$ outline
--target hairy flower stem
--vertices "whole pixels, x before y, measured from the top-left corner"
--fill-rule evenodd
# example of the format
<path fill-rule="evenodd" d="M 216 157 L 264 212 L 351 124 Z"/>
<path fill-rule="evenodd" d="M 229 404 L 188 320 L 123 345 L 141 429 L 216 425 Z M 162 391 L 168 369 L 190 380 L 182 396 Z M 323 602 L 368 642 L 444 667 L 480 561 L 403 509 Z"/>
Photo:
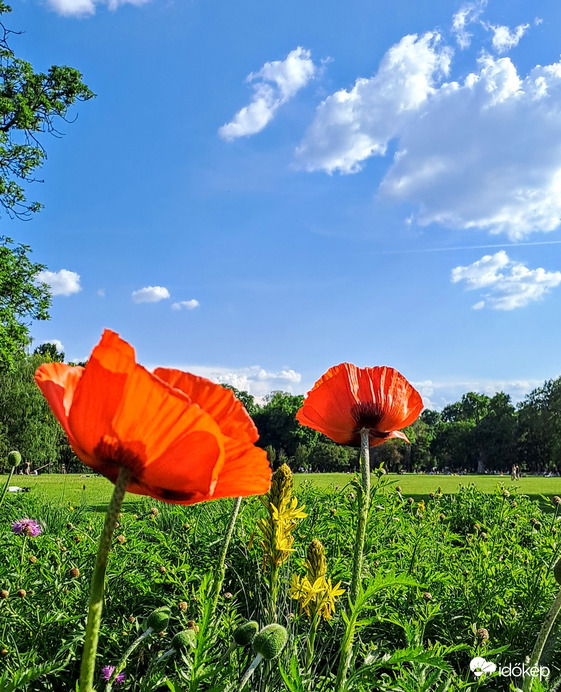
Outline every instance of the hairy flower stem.
<path fill-rule="evenodd" d="M 125 669 L 128 659 L 133 652 L 144 639 L 152 635 L 154 631 L 151 627 L 148 627 L 145 632 L 136 639 L 133 642 L 125 652 L 119 663 L 113 672 L 105 688 L 105 692 L 111 692 L 115 680 L 121 671 Z"/>
<path fill-rule="evenodd" d="M 364 427 L 361 431 L 361 455 L 360 459 L 361 469 L 361 479 L 359 511 L 356 536 L 351 586 L 349 593 L 349 601 L 351 610 L 355 607 L 361 584 L 364 545 L 370 502 L 370 468 L 369 445 L 369 430 Z M 335 687 L 335 692 L 341 692 L 345 684 L 352 655 L 352 648 L 357 616 L 353 613 L 347 625 L 345 635 L 340 648 L 340 656 Z"/>
<path fill-rule="evenodd" d="M 358 594 L 359 587 L 362 574 L 363 555 L 367 521 L 370 505 L 370 466 L 369 443 L 369 430 L 364 427 L 361 431 L 361 453 L 360 457 L 361 475 L 361 485 L 359 499 L 359 510 L 353 562 L 353 566 L 351 586 L 349 596 L 350 601 L 354 603 Z"/>
<path fill-rule="evenodd" d="M 213 581 L 211 593 L 212 601 L 212 606 L 210 616 L 211 621 L 214 618 L 219 596 L 225 576 L 225 562 L 228 549 L 233 533 L 234 527 L 241 505 L 242 497 L 237 497 L 234 502 L 230 519 L 220 554 L 215 577 Z"/>
<path fill-rule="evenodd" d="M 261 654 L 257 654 L 244 674 L 241 680 L 239 685 L 238 692 L 241 692 L 255 671 L 256 669 L 263 659 L 263 657 Z"/>
<path fill-rule="evenodd" d="M 105 575 L 112 537 L 117 519 L 131 474 L 128 469 L 121 466 L 114 490 L 106 515 L 104 527 L 100 539 L 97 556 L 91 583 L 89 605 L 84 647 L 81 666 L 79 685 L 79 692 L 93 692 L 93 682 L 101 616 L 103 604 L 104 585 Z"/>
<path fill-rule="evenodd" d="M 310 672 L 314 651 L 315 641 L 320 618 L 318 613 L 316 613 L 313 618 L 310 629 L 310 632 L 307 640 L 306 659 L 306 670 L 308 674 Z"/>
<path fill-rule="evenodd" d="M 9 474 L 1 494 L 0 497 L 0 507 L 2 504 L 5 496 L 10 483 L 13 476 L 15 467 L 12 466 L 10 470 Z"/>
<path fill-rule="evenodd" d="M 559 612 L 561 609 L 561 591 L 559 591 L 543 623 L 527 667 L 529 671 L 533 667 L 538 665 L 547 641 Z M 523 692 L 531 692 L 534 677 L 530 675 L 526 675 L 523 684 Z"/>

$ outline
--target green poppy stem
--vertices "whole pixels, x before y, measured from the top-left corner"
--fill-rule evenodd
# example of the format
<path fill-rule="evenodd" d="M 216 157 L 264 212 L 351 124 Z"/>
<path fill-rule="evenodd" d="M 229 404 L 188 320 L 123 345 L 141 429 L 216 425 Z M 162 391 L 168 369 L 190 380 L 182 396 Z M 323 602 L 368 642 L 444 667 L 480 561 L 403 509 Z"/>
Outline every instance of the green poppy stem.
<path fill-rule="evenodd" d="M 225 576 L 225 562 L 228 549 L 233 533 L 234 527 L 241 505 L 242 497 L 237 497 L 234 502 L 231 515 L 226 534 L 223 542 L 219 559 L 215 578 L 213 582 L 211 594 L 212 594 L 212 606 L 210 619 L 214 618 L 219 596 Z"/>
<path fill-rule="evenodd" d="M 359 502 L 359 511 L 356 536 L 351 587 L 349 593 L 349 602 L 351 610 L 351 614 L 340 649 L 340 655 L 335 688 L 335 692 L 343 692 L 352 655 L 352 648 L 358 611 L 354 610 L 361 585 L 364 546 L 367 522 L 370 504 L 370 466 L 369 443 L 369 430 L 365 427 L 361 432 L 361 455 L 360 459 L 361 471 L 361 478 Z"/>
<path fill-rule="evenodd" d="M 91 583 L 89 605 L 84 647 L 81 666 L 79 685 L 79 692 L 94 692 L 93 682 L 103 602 L 105 573 L 113 535 L 118 514 L 120 510 L 131 473 L 127 468 L 121 467 L 115 485 L 114 492 L 107 510 L 104 527 L 100 539 L 97 556 Z"/>
<path fill-rule="evenodd" d="M 0 497 L 0 507 L 3 502 L 5 496 L 10 483 L 13 476 L 15 467 L 13 465 L 10 469 L 10 471 L 7 479 L 1 494 Z"/>
<path fill-rule="evenodd" d="M 365 541 L 366 527 L 370 505 L 370 465 L 369 442 L 369 431 L 366 427 L 361 430 L 361 453 L 360 458 L 361 480 L 359 499 L 359 510 L 353 562 L 353 566 L 351 586 L 349 596 L 350 601 L 354 603 L 357 597 L 362 573 L 364 545 Z"/>
<path fill-rule="evenodd" d="M 559 591 L 543 623 L 527 667 L 528 671 L 535 666 L 538 666 L 544 649 L 556 619 L 561 609 L 561 591 Z M 530 675 L 526 675 L 523 684 L 523 692 L 530 692 L 532 688 L 534 677 Z"/>

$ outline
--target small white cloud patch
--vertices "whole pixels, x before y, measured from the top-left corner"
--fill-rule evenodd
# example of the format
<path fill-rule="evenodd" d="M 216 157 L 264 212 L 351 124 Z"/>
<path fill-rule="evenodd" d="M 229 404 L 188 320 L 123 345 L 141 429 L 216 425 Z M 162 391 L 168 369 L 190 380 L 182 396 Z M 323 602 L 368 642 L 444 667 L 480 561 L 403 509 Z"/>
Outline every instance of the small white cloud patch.
<path fill-rule="evenodd" d="M 167 288 L 160 286 L 148 286 L 132 292 L 132 298 L 135 303 L 153 303 L 161 301 L 161 300 L 170 298 L 170 294 Z"/>
<path fill-rule="evenodd" d="M 50 339 L 40 342 L 40 345 L 47 344 L 53 344 L 56 348 L 59 353 L 63 353 L 65 351 L 64 346 L 60 340 L 56 339 Z"/>
<path fill-rule="evenodd" d="M 465 49 L 470 47 L 472 35 L 467 31 L 467 25 L 477 22 L 487 3 L 486 0 L 481 0 L 478 2 L 465 3 L 453 17 L 452 26 L 452 32 L 455 36 L 458 44 L 461 49 Z"/>
<path fill-rule="evenodd" d="M 228 141 L 258 133 L 272 120 L 279 108 L 294 96 L 316 74 L 316 67 L 312 61 L 310 51 L 299 47 L 289 53 L 285 60 L 268 62 L 257 72 L 249 75 L 246 81 L 254 83 L 254 94 L 250 104 L 238 111 L 232 120 L 219 129 L 219 136 Z"/>
<path fill-rule="evenodd" d="M 85 17 L 95 15 L 97 5 L 106 4 L 111 11 L 116 11 L 121 5 L 130 4 L 140 6 L 150 2 L 150 0 L 48 0 L 48 5 L 57 13 L 63 16 L 70 17 Z"/>
<path fill-rule="evenodd" d="M 493 255 L 486 255 L 479 260 L 468 266 L 458 266 L 452 270 L 451 279 L 452 283 L 464 282 L 467 290 L 488 289 L 483 295 L 484 299 L 476 303 L 472 308 L 480 309 L 486 306 L 492 309 L 501 310 L 510 310 L 525 306 L 531 302 L 539 300 L 546 294 L 561 283 L 561 272 L 549 272 L 542 268 L 531 270 L 521 263 L 510 260 L 505 251 L 500 251 Z"/>
<path fill-rule="evenodd" d="M 45 283 L 49 286 L 50 292 L 53 296 L 68 296 L 76 293 L 81 290 L 80 281 L 80 276 L 78 273 L 64 269 L 56 272 L 45 270 L 41 271 L 35 276 L 38 282 Z"/>
<path fill-rule="evenodd" d="M 529 27 L 529 24 L 519 25 L 519 26 L 512 30 L 511 30 L 506 26 L 483 25 L 493 33 L 492 40 L 492 44 L 495 50 L 500 54 L 504 53 L 517 45 L 524 34 Z"/>
<path fill-rule="evenodd" d="M 183 309 L 192 310 L 200 306 L 199 300 L 193 299 L 184 301 L 174 302 L 171 307 L 174 310 L 178 311 Z"/>

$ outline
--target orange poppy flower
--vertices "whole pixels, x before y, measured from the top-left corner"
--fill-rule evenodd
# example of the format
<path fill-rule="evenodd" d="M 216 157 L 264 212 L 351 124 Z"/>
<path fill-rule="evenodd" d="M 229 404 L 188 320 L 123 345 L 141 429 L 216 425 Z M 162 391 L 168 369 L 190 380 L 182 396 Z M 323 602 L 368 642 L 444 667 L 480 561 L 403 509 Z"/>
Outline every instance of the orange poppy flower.
<path fill-rule="evenodd" d="M 154 375 L 136 363 L 134 349 L 114 332 L 106 330 L 91 355 L 86 368 L 50 363 L 41 365 L 35 375 L 35 380 L 67 435 L 72 449 L 85 464 L 115 482 L 121 465 L 133 472 L 126 490 L 172 503 L 187 504 L 223 497 L 233 497 L 267 493 L 269 488 L 271 472 L 266 453 L 253 444 L 258 438 L 257 429 L 242 405 L 230 391 L 203 378 L 179 371 L 159 369 Z"/>
<path fill-rule="evenodd" d="M 296 417 L 301 424 L 319 431 L 340 444 L 359 446 L 361 429 L 369 429 L 369 446 L 376 446 L 391 438 L 408 439 L 400 429 L 410 425 L 419 415 L 423 407 L 421 396 L 399 372 L 390 367 L 359 368 L 346 362 L 329 369 L 316 383 L 305 399 Z"/>

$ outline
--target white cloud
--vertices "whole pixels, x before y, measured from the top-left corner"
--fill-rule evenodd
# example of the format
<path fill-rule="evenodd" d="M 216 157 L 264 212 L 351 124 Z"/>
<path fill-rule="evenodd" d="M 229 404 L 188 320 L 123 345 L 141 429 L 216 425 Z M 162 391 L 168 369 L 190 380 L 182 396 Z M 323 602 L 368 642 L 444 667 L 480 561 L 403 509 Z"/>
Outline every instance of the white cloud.
<path fill-rule="evenodd" d="M 56 347 L 57 351 L 61 353 L 65 351 L 64 346 L 60 340 L 56 339 L 50 339 L 42 341 L 41 341 L 39 345 L 46 344 L 52 344 Z"/>
<path fill-rule="evenodd" d="M 463 5 L 457 13 L 453 16 L 452 27 L 452 32 L 455 36 L 457 42 L 462 50 L 470 46 L 472 35 L 468 32 L 466 27 L 471 24 L 477 22 L 487 3 L 486 0 L 481 0 L 478 2 L 472 2 Z"/>
<path fill-rule="evenodd" d="M 480 301 L 473 306 L 474 309 L 480 309 L 486 306 L 492 309 L 503 310 L 510 310 L 525 306 L 529 303 L 540 299 L 553 288 L 561 284 L 561 272 L 549 272 L 541 268 L 530 270 L 524 264 L 511 261 L 503 250 L 493 255 L 486 255 L 479 260 L 468 266 L 459 266 L 453 269 L 451 275 L 451 282 L 456 283 L 463 281 L 467 290 L 487 289 L 483 296 L 484 300 Z"/>
<path fill-rule="evenodd" d="M 436 410 L 440 410 L 446 405 L 460 400 L 463 395 L 469 392 L 475 392 L 485 394 L 490 397 L 499 392 L 503 392 L 510 395 L 513 404 L 519 403 L 533 390 L 543 385 L 543 380 L 531 379 L 515 379 L 511 380 L 475 380 L 453 381 L 436 381 L 429 380 L 412 383 L 422 396 L 425 408 Z"/>
<path fill-rule="evenodd" d="M 200 305 L 199 301 L 195 299 L 185 301 L 181 301 L 173 303 L 171 307 L 174 310 L 179 310 L 183 309 L 192 310 L 196 308 Z"/>
<path fill-rule="evenodd" d="M 54 272 L 46 270 L 40 271 L 36 276 L 37 281 L 45 283 L 49 286 L 50 291 L 53 296 L 68 296 L 81 291 L 80 280 L 80 276 L 78 273 L 64 269 L 57 272 Z"/>
<path fill-rule="evenodd" d="M 529 24 L 518 25 L 514 30 L 510 30 L 509 27 L 505 26 L 483 25 L 493 33 L 492 40 L 492 44 L 496 51 L 501 54 L 506 52 L 517 45 L 524 34 L 529 27 Z"/>
<path fill-rule="evenodd" d="M 158 302 L 161 300 L 170 298 L 170 294 L 167 288 L 160 286 L 148 286 L 132 292 L 132 298 L 135 303 L 153 303 Z"/>
<path fill-rule="evenodd" d="M 219 134 L 223 139 L 231 141 L 237 138 L 254 134 L 260 132 L 274 117 L 278 109 L 296 94 L 316 74 L 316 67 L 312 61 L 310 51 L 299 47 L 289 53 L 284 61 L 267 62 L 258 72 L 249 74 L 246 81 L 254 83 L 254 93 L 250 104 L 239 110 L 231 121 L 219 128 Z"/>
<path fill-rule="evenodd" d="M 296 394 L 300 393 L 300 387 L 296 387 L 301 381 L 301 374 L 287 368 L 276 371 L 268 371 L 256 365 L 242 368 L 234 368 L 193 365 L 171 365 L 167 367 L 177 368 L 181 370 L 205 377 L 219 384 L 229 384 L 240 390 L 246 391 L 259 399 L 276 390 L 280 390 Z"/>
<path fill-rule="evenodd" d="M 436 78 L 448 72 L 451 54 L 449 49 L 441 46 L 441 39 L 438 33 L 428 33 L 420 37 L 413 35 L 406 36 L 386 53 L 376 74 L 369 79 L 359 78 L 350 91 L 342 90 L 336 92 L 323 101 L 318 108 L 315 119 L 296 153 L 297 158 L 302 166 L 310 171 L 321 170 L 331 173 L 337 170 L 343 173 L 355 173 L 362 168 L 362 162 L 373 155 L 385 155 L 388 142 L 402 130 L 408 120 L 416 114 L 433 92 Z"/>
<path fill-rule="evenodd" d="M 151 0 L 48 0 L 48 4 L 54 11 L 63 16 L 72 17 L 84 17 L 94 15 L 98 5 L 106 5 L 112 11 L 114 11 L 123 5 L 128 4 L 140 6 L 145 4 Z"/>
<path fill-rule="evenodd" d="M 106 293 L 105 289 L 98 289 L 97 294 L 98 297 L 103 298 L 105 297 Z"/>

